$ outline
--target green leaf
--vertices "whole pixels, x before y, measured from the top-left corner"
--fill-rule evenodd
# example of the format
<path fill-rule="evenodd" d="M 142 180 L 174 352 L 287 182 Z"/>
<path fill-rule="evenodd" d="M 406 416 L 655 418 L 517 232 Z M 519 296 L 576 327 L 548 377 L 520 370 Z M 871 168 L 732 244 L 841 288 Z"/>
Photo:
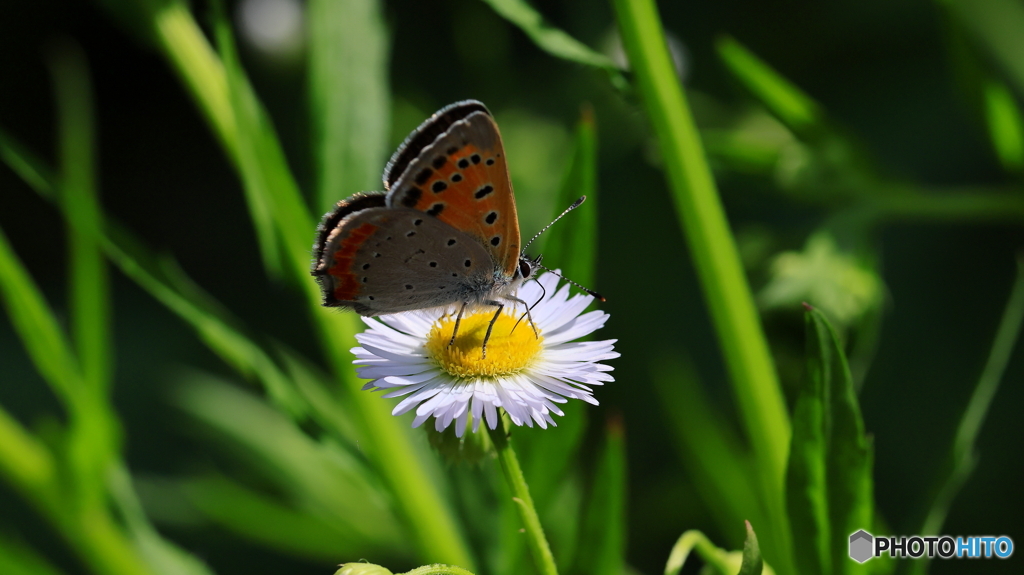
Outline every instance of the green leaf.
<path fill-rule="evenodd" d="M 783 122 L 796 132 L 805 132 L 818 126 L 822 119 L 823 114 L 815 101 L 779 74 L 731 36 L 722 36 L 715 44 L 719 54 L 729 71 L 756 97 Z"/>
<path fill-rule="evenodd" d="M 1013 96 L 1008 87 L 1003 82 L 991 80 L 986 82 L 983 87 L 984 104 L 989 133 L 993 146 L 1004 169 L 1010 172 L 1020 173 L 1024 169 L 1024 124 L 1022 120 L 1021 113 Z"/>
<path fill-rule="evenodd" d="M 572 572 L 600 575 L 620 575 L 624 570 L 626 536 L 625 531 L 626 466 L 625 444 L 623 422 L 614 416 L 606 426 L 606 442 L 599 454 L 598 464 L 594 474 L 594 482 L 585 506 L 577 550 Z"/>
<path fill-rule="evenodd" d="M 319 211 L 326 211 L 338 201 L 356 192 L 378 189 L 381 184 L 381 171 L 386 159 L 389 131 L 390 95 L 388 84 L 388 37 L 384 24 L 381 5 L 378 1 L 330 0 L 312 0 L 307 7 L 310 94 L 318 177 L 316 206 Z"/>
<path fill-rule="evenodd" d="M 616 0 L 614 4 L 623 44 L 635 73 L 636 83 L 660 149 L 681 229 L 687 241 L 720 344 L 746 434 L 753 448 L 757 478 L 771 524 L 763 530 L 778 533 L 778 544 L 765 550 L 765 555 L 783 572 L 789 572 L 789 532 L 785 517 L 783 491 L 787 452 L 790 441 L 790 423 L 775 369 L 742 264 L 684 92 L 675 72 L 654 0 Z"/>
<path fill-rule="evenodd" d="M 560 268 L 563 275 L 588 288 L 593 288 L 596 274 L 598 233 L 597 162 L 597 142 L 596 129 L 592 109 L 585 106 L 576 130 L 573 152 L 558 195 L 557 208 L 559 213 L 582 196 L 586 196 L 586 202 L 546 232 L 549 236 L 544 243 L 543 251 L 547 265 Z"/>
<path fill-rule="evenodd" d="M 795 555 L 798 572 L 807 575 L 829 575 L 831 571 L 830 545 L 832 536 L 829 522 L 827 482 L 826 474 L 827 442 L 825 431 L 825 385 L 823 371 L 828 367 L 822 363 L 821 349 L 811 349 L 811 345 L 820 346 L 821 342 L 813 338 L 808 329 L 808 346 L 811 353 L 809 361 L 809 376 L 798 396 L 793 411 L 793 431 L 787 477 L 787 506 L 794 541 L 801 541 L 801 547 Z"/>
<path fill-rule="evenodd" d="M 871 528 L 874 514 L 871 474 L 872 454 L 870 442 L 866 436 L 850 372 L 836 334 L 823 314 L 807 305 L 806 317 L 808 360 L 807 377 L 799 393 L 794 410 L 794 430 L 787 481 L 787 502 L 795 541 L 803 541 L 802 552 L 795 554 L 801 574 L 857 573 L 865 572 L 866 566 L 848 560 L 847 536 L 857 530 Z"/>
<path fill-rule="evenodd" d="M 760 553 L 757 537 L 749 521 L 745 521 L 746 531 L 746 537 L 743 548 L 742 562 L 739 575 L 761 575 L 763 568 L 763 560 Z"/>
<path fill-rule="evenodd" d="M 621 68 L 608 57 L 591 49 L 563 31 L 547 23 L 541 15 L 523 0 L 483 0 L 498 14 L 521 29 L 540 48 L 555 57 L 601 69 L 607 72 L 614 86 L 620 89 L 626 88 L 628 84 L 623 75 Z"/>

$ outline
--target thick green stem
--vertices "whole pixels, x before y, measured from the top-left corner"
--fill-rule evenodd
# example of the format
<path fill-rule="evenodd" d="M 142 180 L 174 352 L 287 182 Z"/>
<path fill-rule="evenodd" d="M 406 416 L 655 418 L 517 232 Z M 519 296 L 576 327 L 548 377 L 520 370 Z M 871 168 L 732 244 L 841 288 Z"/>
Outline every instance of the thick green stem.
<path fill-rule="evenodd" d="M 783 571 L 788 571 L 789 537 L 783 503 L 783 482 L 790 438 L 790 423 L 774 366 L 737 250 L 679 79 L 674 70 L 654 0 L 613 0 L 624 47 L 634 72 L 637 86 L 659 143 L 681 226 L 687 240 L 722 349 L 746 432 L 754 451 L 765 503 L 773 522 L 771 533 L 772 562 Z"/>
<path fill-rule="evenodd" d="M 529 546 L 538 570 L 543 575 L 557 575 L 557 568 L 542 526 L 516 455 L 504 428 L 503 420 L 499 417 L 497 427 L 489 433 L 498 455 L 503 474 L 509 487 L 512 491 L 517 510 L 523 523 Z"/>

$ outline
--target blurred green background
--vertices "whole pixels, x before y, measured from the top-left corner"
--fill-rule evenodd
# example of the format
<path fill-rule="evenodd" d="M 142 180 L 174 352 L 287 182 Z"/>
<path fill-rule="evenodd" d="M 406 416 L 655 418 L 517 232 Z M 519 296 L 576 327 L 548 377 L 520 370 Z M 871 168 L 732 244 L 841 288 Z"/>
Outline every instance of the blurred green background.
<path fill-rule="evenodd" d="M 985 81 L 1003 82 L 1018 109 L 1024 89 L 979 30 L 963 23 L 943 2 L 866 0 L 768 2 L 724 0 L 716 2 L 660 2 L 659 10 L 680 57 L 679 65 L 755 294 L 778 278 L 776 254 L 803 250 L 809 236 L 824 226 L 867 270 L 879 298 L 847 322 L 852 348 L 861 345 L 862 407 L 867 431 L 874 435 L 876 507 L 894 534 L 912 535 L 931 480 L 949 448 L 960 414 L 982 370 L 1014 278 L 1016 254 L 1024 243 L 1023 212 L 1006 209 L 894 213 L 863 226 L 856 218 L 857 194 L 884 194 L 844 156 L 833 162 L 826 140 L 800 143 L 734 79 L 715 47 L 728 33 L 815 100 L 884 181 L 918 188 L 926 195 L 993 193 L 1024 199 L 1021 165 L 1000 157 L 993 141 Z M 384 2 L 389 44 L 390 150 L 434 110 L 454 101 L 473 97 L 488 104 L 503 131 L 526 237 L 550 220 L 582 107 L 591 106 L 598 130 L 600 210 L 596 289 L 606 296 L 611 319 L 598 338 L 618 338 L 615 382 L 596 392 L 602 406 L 588 410 L 593 447 L 607 417 L 622 417 L 628 454 L 627 561 L 641 573 L 657 573 L 679 533 L 696 527 L 723 544 L 743 535 L 720 531 L 672 440 L 673 419 L 689 417 L 687 404 L 666 404 L 653 389 L 652 370 L 668 356 L 690 361 L 725 418 L 734 419 L 725 370 L 696 276 L 670 201 L 653 136 L 634 96 L 615 89 L 602 72 L 552 57 L 481 1 Z M 99 191 L 103 208 L 158 251 L 172 253 L 186 272 L 250 328 L 322 362 L 305 306 L 288 284 L 265 274 L 238 177 L 180 81 L 126 18 L 115 17 L 98 2 L 0 2 L 0 126 L 51 164 L 56 162 L 55 113 L 46 56 L 63 40 L 78 42 L 91 68 L 96 114 Z M 235 475 L 247 469 L 212 445 L 202 427 L 170 401 L 184 375 L 199 370 L 230 378 L 232 373 L 181 320 L 117 271 L 112 271 L 116 409 L 123 422 L 127 463 L 133 474 L 153 481 L 212 469 Z M 943 532 L 955 535 L 1008 535 L 1021 545 L 1024 467 L 1024 359 L 1018 342 L 978 441 L 979 464 L 952 507 Z M 311 199 L 316 172 L 302 38 L 261 45 L 243 15 L 258 2 L 228 3 L 243 63 L 280 136 L 297 182 Z M 64 314 L 66 240 L 58 212 L 5 167 L 0 167 L 0 226 L 51 304 Z M 218 573 L 329 573 L 333 562 L 285 554 L 245 541 L 193 516 L 179 516 L 142 492 L 162 531 L 207 562 Z M 60 408 L 24 353 L 10 322 L 0 320 L 0 403 L 30 428 L 43 429 Z M 582 0 L 533 3 L 549 22 L 601 52 L 619 55 L 611 6 Z M 83 571 L 66 547 L 7 485 L 0 485 L 0 533 L 28 542 L 69 574 Z M 802 316 L 798 301 L 765 307 L 763 319 L 786 392 L 801 378 Z M 971 573 L 1020 573 L 1020 551 L 1011 560 L 971 562 Z M 1011 0 L 978 4 L 1008 7 L 1007 27 L 1024 4 Z M 961 562 L 936 561 L 932 573 L 964 572 Z M 206 3 L 197 2 L 196 19 L 205 25 Z M 361 190 L 338 189 L 334 201 Z"/>

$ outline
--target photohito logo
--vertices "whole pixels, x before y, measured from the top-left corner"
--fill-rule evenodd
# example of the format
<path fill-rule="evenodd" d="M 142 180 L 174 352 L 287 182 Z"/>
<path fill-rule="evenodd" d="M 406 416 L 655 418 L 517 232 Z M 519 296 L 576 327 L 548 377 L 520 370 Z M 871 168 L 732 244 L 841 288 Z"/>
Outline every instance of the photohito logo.
<path fill-rule="evenodd" d="M 862 564 L 873 557 L 880 557 L 884 552 L 895 558 L 906 558 L 937 557 L 945 559 L 954 558 L 996 558 L 1005 559 L 1011 556 L 1014 548 L 1012 539 L 1007 536 L 922 536 L 874 536 L 864 530 L 859 530 L 849 536 L 849 557 Z"/>

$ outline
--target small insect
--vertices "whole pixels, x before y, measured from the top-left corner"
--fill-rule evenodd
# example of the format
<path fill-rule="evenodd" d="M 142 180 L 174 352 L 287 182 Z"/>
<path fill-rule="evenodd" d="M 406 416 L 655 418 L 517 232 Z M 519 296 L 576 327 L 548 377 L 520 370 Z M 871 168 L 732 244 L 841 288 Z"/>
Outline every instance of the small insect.
<path fill-rule="evenodd" d="M 454 331 L 467 306 L 485 305 L 498 307 L 483 341 L 483 356 L 493 325 L 506 304 L 525 303 L 515 297 L 516 289 L 540 267 L 541 257 L 529 259 L 522 250 L 516 206 L 500 134 L 492 115 L 480 101 L 466 100 L 444 107 L 419 126 L 396 151 L 385 168 L 383 179 L 386 192 L 357 194 L 342 201 L 324 217 L 317 231 L 312 271 L 322 289 L 323 305 L 349 308 L 362 315 L 372 316 L 461 304 Z M 561 215 L 578 206 L 586 198 L 581 198 Z"/>

